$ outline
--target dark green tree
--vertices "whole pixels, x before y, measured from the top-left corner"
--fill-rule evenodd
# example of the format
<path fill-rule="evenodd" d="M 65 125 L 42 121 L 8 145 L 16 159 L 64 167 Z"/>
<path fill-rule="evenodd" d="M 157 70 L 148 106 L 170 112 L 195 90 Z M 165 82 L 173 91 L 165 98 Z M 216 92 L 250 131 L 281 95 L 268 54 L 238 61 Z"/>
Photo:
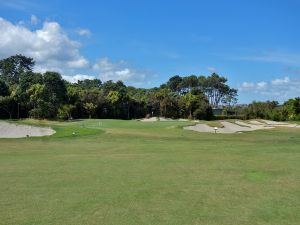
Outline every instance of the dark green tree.
<path fill-rule="evenodd" d="M 9 95 L 9 86 L 2 80 L 0 80 L 0 96 L 5 96 Z"/>
<path fill-rule="evenodd" d="M 27 72 L 31 72 L 35 63 L 33 59 L 31 58 L 26 57 L 22 55 L 14 55 L 16 56 L 11 56 L 11 57 L 0 60 L 0 78 L 11 85 L 15 85 L 19 83 L 20 75 Z"/>

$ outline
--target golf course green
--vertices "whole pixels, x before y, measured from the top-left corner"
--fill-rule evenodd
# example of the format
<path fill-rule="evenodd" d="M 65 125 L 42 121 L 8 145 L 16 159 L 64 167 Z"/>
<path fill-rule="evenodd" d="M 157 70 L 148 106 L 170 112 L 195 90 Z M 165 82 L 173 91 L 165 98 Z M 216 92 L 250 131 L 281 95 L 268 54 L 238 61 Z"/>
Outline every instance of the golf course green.
<path fill-rule="evenodd" d="M 230 134 L 200 133 L 183 129 L 184 126 L 192 125 L 192 122 L 169 121 L 149 122 L 114 120 L 91 120 L 67 122 L 24 120 L 17 123 L 51 127 L 57 132 L 53 136 L 12 139 L 0 139 L 0 225 L 7 225 L 171 225 L 300 225 L 300 129 L 282 128 Z"/>

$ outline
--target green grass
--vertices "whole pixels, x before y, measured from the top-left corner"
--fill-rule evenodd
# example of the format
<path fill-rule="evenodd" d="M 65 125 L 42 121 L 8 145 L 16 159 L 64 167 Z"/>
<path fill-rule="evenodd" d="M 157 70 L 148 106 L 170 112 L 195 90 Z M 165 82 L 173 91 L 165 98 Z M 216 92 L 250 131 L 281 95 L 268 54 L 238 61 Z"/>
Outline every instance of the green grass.
<path fill-rule="evenodd" d="M 26 120 L 19 122 L 52 127 L 58 132 L 50 137 L 22 139 L 0 139 L 0 224 L 7 225 L 15 224 L 20 225 L 92 225 L 96 224 L 115 225 L 200 225 L 300 225 L 300 129 L 279 128 L 238 134 L 209 134 L 183 130 L 182 127 L 192 123 L 188 122 L 164 122 L 146 123 L 135 121 L 107 120 L 87 120 L 63 123 L 57 122 Z M 77 132 L 74 137 L 71 132 Z"/>

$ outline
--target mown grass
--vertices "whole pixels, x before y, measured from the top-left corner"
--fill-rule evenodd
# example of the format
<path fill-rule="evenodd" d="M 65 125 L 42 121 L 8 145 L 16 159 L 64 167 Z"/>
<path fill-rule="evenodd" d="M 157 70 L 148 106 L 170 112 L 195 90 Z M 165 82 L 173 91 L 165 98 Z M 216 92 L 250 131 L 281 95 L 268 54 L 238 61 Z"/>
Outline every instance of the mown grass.
<path fill-rule="evenodd" d="M 20 122 L 52 127 L 58 132 L 50 137 L 22 139 L 0 139 L 0 224 L 7 225 L 11 224 L 26 225 L 36 224 L 63 225 L 101 224 L 116 225 L 154 224 L 187 225 L 199 224 L 212 225 L 259 225 L 263 224 L 274 225 L 295 225 L 300 223 L 300 130 L 284 128 L 235 134 L 209 134 L 183 130 L 182 127 L 192 123 L 188 122 L 162 122 L 146 123 L 135 121 L 107 120 L 86 120 L 62 123 L 56 122 L 27 120 Z"/>

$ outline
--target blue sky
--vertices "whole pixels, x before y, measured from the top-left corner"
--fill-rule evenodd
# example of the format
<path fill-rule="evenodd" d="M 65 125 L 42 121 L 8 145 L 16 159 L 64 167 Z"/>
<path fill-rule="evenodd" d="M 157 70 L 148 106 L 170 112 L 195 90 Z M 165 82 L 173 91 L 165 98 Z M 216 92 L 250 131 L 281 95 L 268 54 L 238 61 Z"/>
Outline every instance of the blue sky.
<path fill-rule="evenodd" d="M 239 103 L 247 103 L 253 100 L 277 100 L 281 102 L 291 97 L 300 96 L 300 0 L 254 0 L 250 1 L 232 0 L 200 1 L 193 0 L 179 1 L 141 0 L 73 1 L 51 0 L 53 1 L 0 0 L 0 59 L 18 53 L 34 57 L 37 62 L 36 71 L 57 70 L 63 74 L 65 78 L 71 81 L 78 79 L 97 77 L 103 80 L 115 80 L 122 79 L 126 84 L 142 87 L 153 87 L 165 82 L 173 75 L 209 75 L 214 72 L 227 77 L 231 86 L 239 89 Z"/>

